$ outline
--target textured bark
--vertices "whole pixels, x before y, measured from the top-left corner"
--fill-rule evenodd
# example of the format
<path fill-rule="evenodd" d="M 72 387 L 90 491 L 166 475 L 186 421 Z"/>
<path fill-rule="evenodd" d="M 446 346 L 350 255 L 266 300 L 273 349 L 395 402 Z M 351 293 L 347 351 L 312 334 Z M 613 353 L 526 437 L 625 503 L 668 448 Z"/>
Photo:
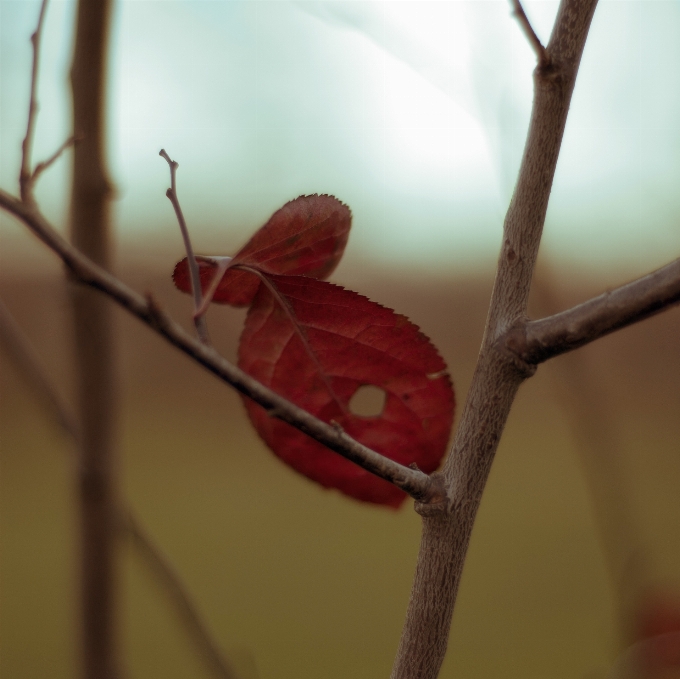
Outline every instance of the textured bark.
<path fill-rule="evenodd" d="M 659 269 L 636 280 L 598 296 L 573 308 L 539 320 L 521 324 L 509 330 L 499 343 L 504 348 L 516 355 L 519 360 L 532 364 L 538 364 L 560 354 L 571 351 L 605 335 L 649 317 L 680 303 L 680 258 Z"/>
<path fill-rule="evenodd" d="M 116 503 L 114 448 L 114 416 L 115 412 L 113 336 L 110 303 L 92 290 L 79 285 L 72 287 L 73 323 L 81 436 L 79 464 L 79 495 L 81 522 L 81 581 L 83 676 L 87 679 L 115 679 L 118 675 L 115 636 L 115 565 Z M 71 203 L 71 234 L 73 245 L 106 269 L 110 264 L 110 185 L 105 167 L 105 108 L 106 62 L 111 6 L 110 0 L 80 0 L 78 4 L 75 46 L 71 75 L 73 98 L 74 134 L 81 138 L 74 151 L 73 177 Z"/>
<path fill-rule="evenodd" d="M 597 0 L 562 0 L 547 50 L 548 60 L 534 71 L 535 93 L 530 126 L 517 184 L 504 224 L 504 234 L 484 337 L 477 366 L 452 449 L 443 469 L 449 502 L 419 507 L 423 517 L 423 538 L 405 624 L 391 679 L 433 679 L 437 677 L 445 655 L 453 610 L 474 521 L 493 460 L 513 400 L 521 382 L 534 371 L 510 353 L 499 351 L 495 343 L 503 333 L 525 317 L 530 286 L 571 97 L 580 60 Z"/>

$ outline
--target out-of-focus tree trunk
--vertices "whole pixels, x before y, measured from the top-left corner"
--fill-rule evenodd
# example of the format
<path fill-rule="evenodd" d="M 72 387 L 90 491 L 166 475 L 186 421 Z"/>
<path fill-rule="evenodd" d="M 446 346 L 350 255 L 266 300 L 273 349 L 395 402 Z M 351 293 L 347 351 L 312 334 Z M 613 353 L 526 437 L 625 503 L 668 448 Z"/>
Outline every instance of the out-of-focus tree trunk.
<path fill-rule="evenodd" d="M 95 291 L 78 285 L 72 288 L 73 324 L 81 436 L 78 489 L 81 530 L 81 607 L 83 675 L 86 679 L 113 679 L 118 676 L 115 625 L 116 468 L 114 450 L 115 391 L 113 337 L 110 304 Z M 110 267 L 110 210 L 111 188 L 105 165 L 105 111 L 108 40 L 111 9 L 111 0 L 79 0 L 73 61 L 71 75 L 73 102 L 74 134 L 81 138 L 75 147 L 71 204 L 71 235 L 73 244 L 82 252 L 106 268 Z"/>
<path fill-rule="evenodd" d="M 590 497 L 593 514 L 611 580 L 619 632 L 619 651 L 623 651 L 637 640 L 638 616 L 645 596 L 651 587 L 648 558 L 632 504 L 632 492 L 627 482 L 621 442 L 599 382 L 594 377 L 586 356 L 578 350 L 564 355 L 546 367 L 555 382 L 556 392 L 574 436 L 577 452 Z M 534 305 L 539 318 L 557 313 L 562 306 L 549 267 L 545 265 L 537 271 L 533 285 Z"/>

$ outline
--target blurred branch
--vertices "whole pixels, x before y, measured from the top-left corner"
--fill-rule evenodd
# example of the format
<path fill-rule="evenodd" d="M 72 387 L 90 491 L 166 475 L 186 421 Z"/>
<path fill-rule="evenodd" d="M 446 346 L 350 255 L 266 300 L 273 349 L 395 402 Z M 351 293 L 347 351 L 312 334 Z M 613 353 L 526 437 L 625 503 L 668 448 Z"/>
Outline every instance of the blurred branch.
<path fill-rule="evenodd" d="M 327 447 L 372 473 L 396 485 L 417 500 L 425 503 L 441 500 L 444 496 L 441 478 L 437 475 L 429 476 L 420 471 L 402 465 L 364 446 L 347 435 L 313 416 L 260 383 L 222 357 L 212 348 L 191 337 L 184 329 L 166 315 L 152 298 L 144 298 L 85 256 L 62 237 L 35 206 L 26 204 L 0 189 L 0 206 L 22 221 L 31 231 L 62 259 L 77 281 L 101 291 L 218 377 L 261 405 L 273 416 L 292 425 Z"/>
<path fill-rule="evenodd" d="M 537 55 L 539 68 L 545 69 L 550 66 L 551 62 L 549 54 L 541 42 L 534 30 L 523 8 L 520 0 L 510 0 L 513 10 L 513 14 L 517 19 L 531 46 Z"/>
<path fill-rule="evenodd" d="M 573 350 L 619 329 L 640 321 L 680 303 L 680 258 L 645 276 L 560 313 L 539 320 L 517 323 L 498 339 L 498 346 L 512 353 L 522 362 L 528 365 L 536 365 L 560 354 Z"/>
<path fill-rule="evenodd" d="M 36 352 L 2 301 L 0 299 L 0 342 L 8 356 L 24 376 L 31 388 L 50 415 L 65 433 L 75 441 L 79 438 L 78 426 L 72 413 L 50 382 Z"/>
<path fill-rule="evenodd" d="M 626 479 L 622 445 L 606 394 L 602 393 L 596 373 L 587 361 L 587 353 L 575 351 L 562 356 L 560 360 L 550 362 L 547 367 L 575 440 L 575 446 L 590 497 L 595 522 L 613 587 L 618 621 L 620 648 L 627 648 L 635 639 L 636 627 L 641 601 L 649 582 L 647 551 L 638 529 L 632 504 L 632 494 Z M 559 307 L 559 299 L 547 267 L 542 267 L 534 279 L 533 291 L 539 312 L 547 314 Z"/>
<path fill-rule="evenodd" d="M 77 470 L 80 525 L 82 659 L 84 679 L 116 679 L 121 676 L 120 646 L 118 633 L 119 609 L 116 545 L 119 483 L 115 434 L 117 409 L 116 356 L 112 308 L 103 298 L 80 286 L 71 285 L 69 289 L 72 314 L 71 320 L 77 395 L 77 410 L 80 422 L 79 455 Z M 111 204 L 112 186 L 108 175 L 106 159 L 106 103 L 108 48 L 113 0 L 77 0 L 74 44 L 70 75 L 72 95 L 73 134 L 83 136 L 73 153 L 70 210 L 70 235 L 73 245 L 102 267 L 108 268 L 112 262 L 111 233 Z"/>
<path fill-rule="evenodd" d="M 42 0 L 36 31 L 31 36 L 33 54 L 31 76 L 29 105 L 26 134 L 22 144 L 22 159 L 19 179 L 20 193 L 23 200 L 32 200 L 31 189 L 33 184 L 30 166 L 31 162 L 31 155 L 35 130 L 35 125 L 38 108 L 37 97 L 37 91 L 41 42 L 42 33 L 48 0 Z"/>
<path fill-rule="evenodd" d="M 186 588 L 170 562 L 136 518 L 129 508 L 119 506 L 120 529 L 131 536 L 134 548 L 163 587 L 212 674 L 218 679 L 237 679 L 235 674 L 221 653 L 201 617 Z M 79 431 L 73 415 L 49 379 L 35 349 L 0 299 L 0 342 L 9 357 L 26 379 L 29 386 L 62 430 L 75 444 L 79 438 Z"/>
<path fill-rule="evenodd" d="M 180 164 L 171 159 L 165 150 L 161 149 L 159 155 L 165 159 L 169 165 L 171 177 L 171 187 L 167 190 L 166 195 L 171 202 L 175 212 L 183 239 L 187 256 L 187 262 L 189 270 L 194 304 L 194 321 L 198 336 L 204 344 L 210 344 L 205 315 L 200 312 L 202 305 L 202 294 L 199 270 L 186 223 L 177 194 L 176 185 L 176 172 Z"/>
<path fill-rule="evenodd" d="M 212 674 L 219 679 L 237 679 L 237 675 L 223 656 L 218 646 L 208 631 L 207 627 L 180 578 L 176 573 L 171 563 L 147 533 L 139 524 L 132 513 L 122 511 L 123 527 L 129 535 L 136 550 L 161 584 L 175 606 L 179 617 L 184 624 L 186 630 Z"/>
<path fill-rule="evenodd" d="M 72 135 L 65 141 L 62 144 L 48 159 L 37 164 L 30 178 L 29 187 L 29 191 L 32 191 L 32 189 L 42 173 L 51 167 L 52 164 L 57 161 L 66 150 L 82 139 L 82 137 L 76 135 Z"/>

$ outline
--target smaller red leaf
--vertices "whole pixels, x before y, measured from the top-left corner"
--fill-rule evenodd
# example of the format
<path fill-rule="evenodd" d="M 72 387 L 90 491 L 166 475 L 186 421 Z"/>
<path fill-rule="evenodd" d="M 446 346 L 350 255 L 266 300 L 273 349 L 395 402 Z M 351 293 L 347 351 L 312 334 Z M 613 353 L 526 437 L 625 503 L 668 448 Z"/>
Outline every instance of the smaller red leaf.
<path fill-rule="evenodd" d="M 304 275 L 322 280 L 330 275 L 337 265 L 344 251 L 347 241 L 351 224 L 351 213 L 348 207 L 332 196 L 316 195 L 302 196 L 287 203 L 268 220 L 239 251 L 229 263 L 230 267 L 239 264 L 252 267 L 269 274 Z M 254 274 L 241 270 L 229 268 L 223 275 L 214 292 L 212 301 L 237 306 L 246 306 L 251 302 L 261 282 Z M 218 268 L 220 258 L 198 257 L 203 293 L 207 291 Z M 176 265 L 173 275 L 174 284 L 181 290 L 190 293 L 191 286 L 186 257 Z"/>
<path fill-rule="evenodd" d="M 415 464 L 426 474 L 435 471 L 445 453 L 453 417 L 454 395 L 444 362 L 427 337 L 406 318 L 355 293 L 338 286 L 305 277 L 266 276 L 267 284 L 261 285 L 249 311 L 239 347 L 239 366 L 251 376 L 326 423 L 334 421 L 359 442 L 404 465 Z M 293 427 L 268 415 L 262 407 L 244 397 L 249 416 L 259 434 L 278 457 L 308 478 L 360 500 L 397 507 L 407 496 L 400 489 L 331 451 Z M 354 414 L 350 408 L 350 399 L 365 384 L 384 390 L 385 402 L 381 414 L 371 417 Z"/>

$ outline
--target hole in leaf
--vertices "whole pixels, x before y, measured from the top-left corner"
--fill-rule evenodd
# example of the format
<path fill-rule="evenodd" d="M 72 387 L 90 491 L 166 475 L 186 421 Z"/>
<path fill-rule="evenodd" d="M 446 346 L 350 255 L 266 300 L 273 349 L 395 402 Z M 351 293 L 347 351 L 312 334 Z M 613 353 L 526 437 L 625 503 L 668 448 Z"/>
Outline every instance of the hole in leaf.
<path fill-rule="evenodd" d="M 377 417 L 381 415 L 385 406 L 386 396 L 386 392 L 381 388 L 371 385 L 363 385 L 359 387 L 350 400 L 349 405 L 350 411 L 355 415 L 366 417 Z"/>

